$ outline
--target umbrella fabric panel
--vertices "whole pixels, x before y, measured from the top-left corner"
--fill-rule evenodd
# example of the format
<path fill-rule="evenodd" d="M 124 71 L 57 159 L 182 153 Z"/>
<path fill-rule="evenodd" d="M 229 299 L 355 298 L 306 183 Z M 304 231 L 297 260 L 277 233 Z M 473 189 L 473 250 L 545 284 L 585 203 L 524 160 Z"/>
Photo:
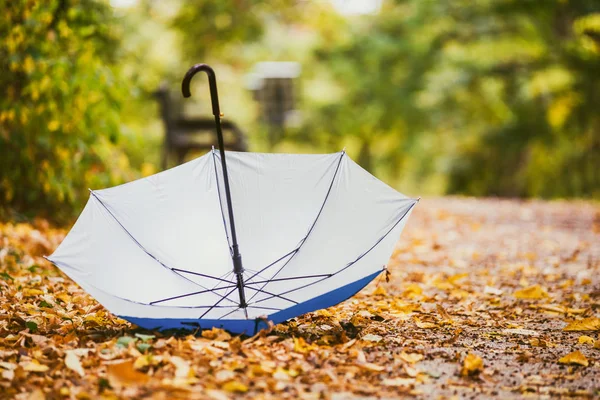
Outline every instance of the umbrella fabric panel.
<path fill-rule="evenodd" d="M 366 276 L 377 275 L 384 270 L 383 265 L 388 261 L 394 247 L 412 211 L 412 207 L 403 218 L 380 240 L 375 240 L 356 257 L 329 274 L 322 274 L 312 275 L 299 272 L 297 276 L 304 276 L 308 278 L 289 280 L 283 277 L 279 282 L 276 278 L 263 288 L 272 294 L 264 292 L 259 294 L 249 301 L 250 307 L 267 306 L 284 310 L 291 308 L 310 300 L 314 297 L 359 280 Z M 328 270 L 328 264 L 320 264 L 323 271 Z M 319 263 L 318 259 L 313 263 Z M 262 285 L 256 285 L 259 289 Z"/>
<path fill-rule="evenodd" d="M 279 294 L 301 286 L 300 281 L 309 283 L 309 280 L 296 279 L 303 276 L 316 276 L 310 280 L 316 281 L 328 274 L 336 274 L 369 250 L 369 263 L 362 263 L 349 267 L 347 271 L 334 279 L 330 279 L 322 285 L 339 285 L 348 283 L 380 270 L 388 260 L 394 245 L 398 238 L 405 221 L 416 200 L 407 198 L 375 178 L 344 155 L 341 167 L 330 192 L 323 204 L 322 211 L 314 220 L 312 229 L 295 254 L 283 265 L 264 272 L 270 282 L 264 284 L 263 289 L 274 294 Z M 318 292 L 316 287 L 305 290 L 296 290 L 292 296 L 286 298 L 299 302 L 304 301 Z M 261 292 L 249 296 L 249 303 L 273 297 L 271 293 Z M 277 305 L 281 307 L 281 301 L 276 301 Z"/>
<path fill-rule="evenodd" d="M 232 262 L 220 208 L 215 171 L 211 155 L 208 154 L 182 165 L 155 175 L 112 188 L 92 192 L 107 208 L 118 223 L 149 252 L 165 265 L 206 287 L 212 287 L 219 283 L 218 277 L 223 277 L 232 270 Z"/>
<path fill-rule="evenodd" d="M 307 233 L 326 195 L 341 159 L 342 153 L 311 155 L 226 152 L 226 157 L 238 242 L 243 261 L 244 269 L 254 274 L 297 248 Z M 229 223 L 223 185 L 222 171 L 220 167 L 220 154 L 213 152 L 219 178 L 222 206 L 227 227 Z"/>
<path fill-rule="evenodd" d="M 71 231 L 54 253 L 48 258 L 76 282 L 92 294 L 101 291 L 109 295 L 144 303 L 149 303 L 158 299 L 176 296 L 182 293 L 200 290 L 198 285 L 177 274 L 161 265 L 152 257 L 141 249 L 114 220 L 108 212 L 96 198 L 92 196 Z M 113 312 L 121 315 L 127 310 L 129 303 L 118 304 L 126 309 L 116 308 L 111 304 L 102 303 Z M 203 300 L 213 304 L 219 297 L 213 293 L 207 292 Z"/>

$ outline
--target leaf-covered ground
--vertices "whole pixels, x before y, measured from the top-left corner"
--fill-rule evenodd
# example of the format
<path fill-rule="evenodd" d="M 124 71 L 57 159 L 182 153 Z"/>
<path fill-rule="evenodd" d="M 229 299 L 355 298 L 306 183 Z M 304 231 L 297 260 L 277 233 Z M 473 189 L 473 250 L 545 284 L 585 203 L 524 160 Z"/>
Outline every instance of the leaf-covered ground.
<path fill-rule="evenodd" d="M 50 253 L 66 233 L 40 220 L 32 224 L 0 223 L 0 398 L 36 399 L 51 398 L 200 398 L 225 399 L 234 397 L 330 399 L 415 397 L 502 398 L 579 396 L 590 397 L 600 396 L 600 206 L 582 202 L 531 202 L 460 199 L 423 200 L 417 207 L 389 263 L 389 283 L 384 276 L 341 305 L 278 325 L 253 337 L 237 337 L 220 330 L 170 336 L 140 330 L 110 314 L 40 256 Z"/>

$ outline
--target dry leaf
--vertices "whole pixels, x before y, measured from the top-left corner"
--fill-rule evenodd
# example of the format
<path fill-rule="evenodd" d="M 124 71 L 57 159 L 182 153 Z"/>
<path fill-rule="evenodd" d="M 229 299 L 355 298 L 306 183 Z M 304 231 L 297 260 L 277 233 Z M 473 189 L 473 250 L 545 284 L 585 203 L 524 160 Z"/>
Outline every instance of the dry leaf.
<path fill-rule="evenodd" d="M 222 385 L 222 389 L 226 391 L 231 392 L 244 393 L 248 391 L 248 387 L 244 384 L 238 381 L 229 381 Z"/>
<path fill-rule="evenodd" d="M 461 372 L 461 376 L 466 376 L 475 375 L 483 371 L 484 364 L 482 358 L 470 352 L 463 361 L 463 366 Z"/>
<path fill-rule="evenodd" d="M 415 322 L 416 326 L 422 329 L 430 329 L 437 328 L 437 325 L 433 323 L 427 322 L 423 322 L 419 320 L 421 319 L 415 318 Z"/>
<path fill-rule="evenodd" d="M 141 385 L 145 384 L 150 380 L 149 376 L 134 369 L 134 365 L 133 361 L 128 361 L 116 364 L 109 364 L 107 368 L 107 376 L 111 386 L 118 388 L 133 385 Z"/>
<path fill-rule="evenodd" d="M 169 361 L 176 367 L 175 376 L 177 378 L 186 378 L 191 376 L 191 370 L 189 362 L 180 357 L 176 356 L 170 356 Z"/>
<path fill-rule="evenodd" d="M 514 292 L 514 297 L 518 299 L 540 299 L 544 298 L 548 296 L 548 294 L 545 289 L 544 289 L 539 285 L 534 285 L 529 287 L 518 290 Z"/>
<path fill-rule="evenodd" d="M 385 367 L 373 363 L 367 362 L 363 363 L 357 363 L 357 364 L 359 367 L 369 371 L 378 372 L 385 370 Z"/>
<path fill-rule="evenodd" d="M 387 292 L 382 286 L 378 286 L 372 293 L 372 295 L 376 296 L 379 295 L 384 296 L 388 296 Z"/>
<path fill-rule="evenodd" d="M 372 334 L 367 334 L 361 338 L 363 341 L 378 342 L 382 340 L 383 339 L 380 335 Z"/>
<path fill-rule="evenodd" d="M 566 326 L 563 330 L 566 331 L 591 331 L 600 330 L 600 318 L 594 317 L 590 317 L 584 319 L 573 321 Z"/>
<path fill-rule="evenodd" d="M 408 353 L 402 352 L 399 357 L 403 360 L 407 362 L 412 364 L 422 360 L 425 357 L 421 354 L 417 353 Z"/>
<path fill-rule="evenodd" d="M 440 304 L 436 304 L 436 308 L 438 312 L 438 313 L 444 322 L 453 323 L 453 320 L 451 316 L 447 312 Z"/>
<path fill-rule="evenodd" d="M 484 288 L 484 294 L 489 294 L 497 296 L 499 296 L 503 294 L 503 291 L 494 287 L 486 286 Z"/>
<path fill-rule="evenodd" d="M 26 371 L 33 372 L 45 372 L 49 370 L 49 367 L 46 365 L 40 364 L 39 361 L 35 360 L 22 364 L 23 369 Z"/>
<path fill-rule="evenodd" d="M 72 351 L 66 351 L 65 359 L 64 361 L 66 366 L 70 369 L 78 374 L 82 377 L 85 376 L 85 372 L 82 366 L 78 355 L 75 350 L 70 350 Z"/>
<path fill-rule="evenodd" d="M 575 351 L 573 352 L 568 354 L 559 359 L 558 363 L 565 364 L 572 364 L 581 365 L 586 367 L 590 364 L 584 354 L 579 351 Z"/>
<path fill-rule="evenodd" d="M 384 386 L 399 387 L 411 387 L 416 384 L 416 380 L 413 378 L 394 378 L 392 379 L 384 379 L 382 383 Z"/>
<path fill-rule="evenodd" d="M 581 344 L 589 344 L 594 345 L 595 343 L 595 339 L 589 336 L 583 335 L 578 338 L 578 343 Z"/>

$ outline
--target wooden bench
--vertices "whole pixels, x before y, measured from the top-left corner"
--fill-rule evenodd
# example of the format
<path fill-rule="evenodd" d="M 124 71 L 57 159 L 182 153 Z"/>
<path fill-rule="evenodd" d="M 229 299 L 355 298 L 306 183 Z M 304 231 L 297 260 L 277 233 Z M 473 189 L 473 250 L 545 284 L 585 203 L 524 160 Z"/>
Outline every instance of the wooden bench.
<path fill-rule="evenodd" d="M 161 158 L 161 166 L 163 170 L 171 166 L 174 159 L 176 165 L 183 163 L 188 152 L 193 151 L 207 151 L 217 144 L 217 140 L 215 128 L 215 122 L 212 116 L 204 118 L 189 118 L 182 115 L 181 103 L 175 102 L 166 87 L 160 87 L 154 94 L 159 104 L 161 115 L 165 129 L 165 138 Z M 244 133 L 232 121 L 221 120 L 226 150 L 247 151 L 248 147 Z"/>

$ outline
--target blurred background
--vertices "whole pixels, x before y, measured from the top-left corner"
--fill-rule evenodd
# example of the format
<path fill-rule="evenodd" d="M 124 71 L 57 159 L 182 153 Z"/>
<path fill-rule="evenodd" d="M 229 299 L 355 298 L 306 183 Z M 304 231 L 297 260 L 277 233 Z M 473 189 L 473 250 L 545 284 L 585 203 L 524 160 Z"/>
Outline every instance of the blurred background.
<path fill-rule="evenodd" d="M 201 153 L 215 141 L 211 132 L 210 98 L 205 76 L 195 77 L 191 99 L 181 100 L 180 81 L 190 65 L 205 61 L 217 72 L 222 111 L 230 129 L 226 141 L 231 149 L 276 152 L 336 152 L 343 148 L 365 168 L 403 192 L 414 196 L 453 194 L 489 196 L 561 198 L 569 197 L 600 198 L 600 1 L 594 0 L 177 0 L 0 0 L 0 209 L 14 217 L 40 215 L 65 223 L 77 215 L 88 196 L 87 188 L 101 188 L 151 174 Z"/>

